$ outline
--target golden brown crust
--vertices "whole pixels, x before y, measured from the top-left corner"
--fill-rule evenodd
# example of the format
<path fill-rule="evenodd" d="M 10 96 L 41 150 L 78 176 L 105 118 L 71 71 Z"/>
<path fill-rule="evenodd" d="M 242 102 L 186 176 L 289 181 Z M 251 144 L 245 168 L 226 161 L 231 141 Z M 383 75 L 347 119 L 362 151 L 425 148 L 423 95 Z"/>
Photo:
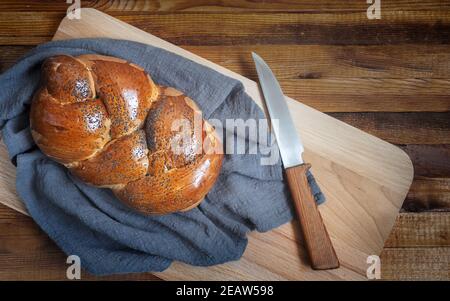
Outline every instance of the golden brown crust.
<path fill-rule="evenodd" d="M 51 96 L 62 104 L 80 102 L 95 97 L 95 92 L 93 78 L 91 73 L 85 64 L 76 58 L 65 55 L 58 55 L 50 58 L 45 61 L 42 67 L 42 74 L 43 84 Z"/>
<path fill-rule="evenodd" d="M 133 67 L 126 63 L 122 63 L 113 61 L 93 60 L 91 67 L 94 77 L 98 97 L 102 99 L 111 117 L 111 134 L 112 138 L 116 138 L 136 130 L 142 125 L 149 109 L 154 96 L 155 87 L 149 82 L 149 78 L 145 72 Z"/>
<path fill-rule="evenodd" d="M 221 168 L 223 155 L 207 151 L 222 148 L 212 127 L 201 119 L 201 112 L 195 102 L 176 89 L 157 86 L 143 69 L 122 59 L 96 55 L 84 55 L 77 57 L 62 55 L 47 59 L 42 66 L 42 83 L 31 105 L 30 121 L 33 138 L 44 153 L 67 166 L 73 174 L 88 183 L 98 186 L 111 188 L 121 201 L 142 212 L 149 214 L 162 214 L 193 208 L 201 201 L 217 179 Z M 188 140 L 180 140 L 179 120 L 188 121 L 189 126 L 185 128 Z M 173 145 L 180 146 L 174 151 Z"/>
<path fill-rule="evenodd" d="M 105 187 L 112 187 L 116 185 L 124 185 L 130 182 L 145 176 L 148 168 L 148 159 L 147 155 L 148 151 L 145 139 L 145 134 L 141 129 L 125 136 L 114 140 L 102 149 L 97 155 L 90 159 L 82 161 L 70 171 L 82 180 L 93 185 Z"/>
<path fill-rule="evenodd" d="M 150 160 L 149 173 L 153 174 L 184 166 L 194 162 L 202 155 L 202 141 L 203 137 L 202 128 L 202 120 L 200 112 L 193 110 L 186 102 L 186 96 L 172 88 L 161 87 L 161 94 L 159 100 L 154 102 L 148 114 L 145 126 L 148 147 L 151 154 Z M 173 144 L 177 142 L 177 146 L 174 153 Z M 164 167 L 163 171 L 158 168 L 162 163 Z M 157 162 L 162 159 L 164 162 Z M 170 94 L 166 94 L 168 90 Z"/>
<path fill-rule="evenodd" d="M 216 154 L 203 156 L 196 164 L 187 165 L 184 167 L 171 169 L 167 172 L 163 172 L 156 175 L 149 175 L 136 181 L 128 183 L 123 189 L 114 190 L 114 192 L 119 198 L 130 206 L 142 212 L 149 214 L 163 214 L 186 209 L 202 200 L 215 182 L 219 174 L 222 163 L 222 155 Z"/>
<path fill-rule="evenodd" d="M 30 123 L 33 137 L 35 141 L 44 153 L 58 161 L 64 164 L 71 163 L 75 161 L 83 160 L 93 155 L 109 141 L 109 131 L 110 123 L 106 109 L 101 101 L 97 99 L 84 102 L 80 102 L 63 104 L 49 95 L 46 89 L 42 89 L 35 97 L 32 103 L 30 113 Z"/>

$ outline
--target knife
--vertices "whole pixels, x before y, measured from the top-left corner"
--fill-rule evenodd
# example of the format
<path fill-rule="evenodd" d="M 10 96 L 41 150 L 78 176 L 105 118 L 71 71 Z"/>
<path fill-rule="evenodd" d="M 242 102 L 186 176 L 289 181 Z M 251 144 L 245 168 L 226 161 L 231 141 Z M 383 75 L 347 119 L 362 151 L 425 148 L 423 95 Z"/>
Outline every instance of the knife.
<path fill-rule="evenodd" d="M 299 218 L 300 223 L 311 263 L 312 268 L 318 270 L 339 268 L 339 261 L 336 254 L 317 206 L 307 179 L 307 172 L 311 166 L 303 161 L 302 154 L 304 150 L 303 144 L 298 136 L 287 105 L 284 95 L 278 82 L 271 70 L 264 60 L 255 53 L 251 52 L 253 57 L 268 112 L 271 120 L 278 120 L 278 122 L 271 122 L 279 148 L 288 184 L 291 194 L 296 212 Z"/>

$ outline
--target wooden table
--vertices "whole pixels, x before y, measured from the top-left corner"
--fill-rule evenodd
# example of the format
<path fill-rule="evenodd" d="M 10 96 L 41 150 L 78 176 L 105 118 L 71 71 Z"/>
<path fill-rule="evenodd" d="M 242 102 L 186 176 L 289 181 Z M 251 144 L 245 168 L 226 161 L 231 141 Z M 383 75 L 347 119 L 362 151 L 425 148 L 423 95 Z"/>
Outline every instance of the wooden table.
<path fill-rule="evenodd" d="M 381 20 L 369 20 L 366 15 L 367 1 L 283 1 L 230 1 L 229 5 L 199 5 L 192 1 L 82 1 L 82 7 L 94 7 L 256 81 L 256 74 L 249 53 L 254 51 L 261 55 L 273 68 L 286 94 L 335 117 L 403 148 L 411 157 L 415 170 L 415 179 L 381 256 L 383 279 L 450 279 L 450 17 L 450 1 L 435 0 L 381 1 Z M 0 280 L 13 279 L 65 279 L 66 257 L 31 219 L 0 204 Z M 0 0 L 0 72 L 4 71 L 20 57 L 36 45 L 50 40 L 69 5 L 62 1 L 26 1 Z M 159 279 L 151 273 L 125 276 L 95 277 L 83 273 L 83 279 Z"/>

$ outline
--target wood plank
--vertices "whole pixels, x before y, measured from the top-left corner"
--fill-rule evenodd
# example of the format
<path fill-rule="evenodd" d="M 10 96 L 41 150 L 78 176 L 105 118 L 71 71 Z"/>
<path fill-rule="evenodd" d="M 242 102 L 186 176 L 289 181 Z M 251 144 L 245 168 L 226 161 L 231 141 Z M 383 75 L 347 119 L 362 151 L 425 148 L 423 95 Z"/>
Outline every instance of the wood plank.
<path fill-rule="evenodd" d="M 450 111 L 450 95 L 448 89 L 448 83 L 450 56 L 445 46 L 415 45 L 411 47 L 397 46 L 365 46 L 287 45 L 253 46 L 188 46 L 184 48 L 214 61 L 256 81 L 256 75 L 253 64 L 249 61 L 249 52 L 254 51 L 261 55 L 272 67 L 286 94 L 299 99 L 306 104 L 324 112 L 395 111 Z M 444 78 L 435 82 L 429 78 Z"/>
<path fill-rule="evenodd" d="M 65 263 L 67 257 L 55 246 L 52 248 L 46 248 L 41 251 L 35 251 L 31 254 L 1 254 L 0 259 L 0 280 L 4 281 L 35 280 L 67 280 L 66 275 L 66 270 L 69 265 Z M 90 274 L 82 269 L 81 276 L 81 280 L 121 281 L 134 280 L 159 281 L 162 279 L 151 273 L 127 274 L 122 275 L 96 276 Z M 26 247 L 30 247 L 28 244 Z"/>
<path fill-rule="evenodd" d="M 446 111 L 450 109 L 450 93 L 447 91 L 450 86 L 450 79 L 403 78 L 399 79 L 385 78 L 356 78 L 351 78 L 311 79 L 307 78 L 285 79 L 283 87 L 298 95 L 303 95 L 303 98 L 311 98 L 317 95 L 328 97 L 329 100 L 332 95 L 336 95 L 350 97 L 358 95 L 373 97 L 373 99 L 369 100 L 369 104 L 376 100 L 387 96 L 393 98 L 398 95 L 425 100 L 425 97 L 443 96 L 447 104 L 442 110 Z M 388 106 L 379 109 L 379 111 L 383 111 L 390 110 Z M 396 103 L 391 103 L 391 107 L 397 105 Z"/>
<path fill-rule="evenodd" d="M 303 44 L 354 45 L 406 44 L 450 44 L 450 13 L 441 10 L 431 12 L 423 11 L 400 11 L 384 12 L 382 20 L 368 21 L 365 13 L 269 13 L 244 13 L 240 14 L 228 13 L 216 13 L 204 14 L 200 19 L 198 13 L 154 14 L 141 14 L 133 15 L 120 13 L 112 15 L 123 21 L 178 45 L 237 45 L 260 44 Z M 0 42 L 7 42 L 7 37 L 13 39 L 14 43 L 20 43 L 20 37 L 24 37 L 24 44 L 29 43 L 26 37 L 50 38 L 65 13 L 55 12 L 35 13 L 31 12 L 0 12 Z"/>
<path fill-rule="evenodd" d="M 430 178 L 421 177 L 414 179 L 413 183 L 403 204 L 402 209 L 403 211 L 412 212 L 437 211 L 450 211 L 450 178 Z"/>
<path fill-rule="evenodd" d="M 450 79 L 450 68 L 443 68 L 450 63 L 450 55 L 445 46 L 424 46 L 416 45 L 407 50 L 400 46 L 288 46 L 279 45 L 270 47 L 264 46 L 219 47 L 215 46 L 189 46 L 185 48 L 203 56 L 256 81 L 256 74 L 249 54 L 253 50 L 263 56 L 273 68 L 286 94 L 299 99 L 304 103 L 323 112 L 347 112 L 392 111 L 396 112 L 411 111 L 428 111 L 441 112 L 450 111 Z M 31 47 L 25 46 L 0 46 L 0 66 L 3 71 L 11 65 Z M 298 57 L 300 60 L 292 61 L 292 57 Z M 425 53 L 416 57 L 415 52 Z"/>
<path fill-rule="evenodd" d="M 0 34 L 0 45 L 35 45 L 40 44 L 51 41 L 51 37 L 47 36 L 1 36 Z"/>
<path fill-rule="evenodd" d="M 7 46 L 1 45 L 0 48 L 0 73 L 2 73 L 12 66 L 24 55 L 34 47 L 34 45 L 32 46 Z"/>
<path fill-rule="evenodd" d="M 425 111 L 431 107 L 430 111 L 446 112 L 450 110 L 450 93 L 448 88 L 450 85 L 450 79 L 433 79 L 415 78 L 393 79 L 388 78 L 384 79 L 376 78 L 341 78 L 319 79 L 306 79 L 299 78 L 281 80 L 280 83 L 287 96 L 297 95 L 302 102 L 315 108 L 325 112 L 384 112 L 392 110 L 398 112 Z"/>
<path fill-rule="evenodd" d="M 450 178 L 450 145 L 448 144 L 428 145 L 410 144 L 400 146 L 409 156 L 413 163 L 414 167 L 415 175 L 418 176 L 432 178 Z M 432 120 L 434 116 L 429 116 L 430 120 Z M 419 144 L 421 141 L 417 141 Z"/>
<path fill-rule="evenodd" d="M 256 73 L 252 64 L 246 63 L 247 58 L 252 51 L 257 52 L 270 65 L 279 80 L 300 78 L 305 79 L 340 78 L 448 78 L 450 74 L 450 54 L 446 45 L 427 45 L 413 44 L 408 46 L 400 45 L 277 45 L 267 45 L 199 46 L 181 45 L 186 49 L 247 77 L 256 78 Z"/>
<path fill-rule="evenodd" d="M 45 38 L 51 37 L 52 33 L 56 30 L 61 19 L 65 17 L 65 13 L 46 13 L 24 12 L 6 12 L 0 11 L 0 36 L 4 38 L 33 37 L 47 37 Z"/>
<path fill-rule="evenodd" d="M 330 113 L 329 115 L 340 120 L 389 142 L 396 144 L 450 144 L 450 112 L 437 113 L 431 112 L 392 113 L 369 112 L 365 113 Z"/>
<path fill-rule="evenodd" d="M 94 1 L 93 0 L 87 1 L 82 0 L 81 7 L 91 7 L 107 13 L 114 12 L 147 12 L 151 13 L 172 12 L 270 12 L 333 12 L 366 11 L 368 6 L 364 1 L 317 0 L 312 2 L 308 1 L 285 0 L 283 1 L 261 1 L 239 0 L 222 1 L 214 0 L 193 1 L 191 0 L 145 0 L 111 1 L 106 0 Z M 28 0 L 24 1 L 8 0 L 2 0 L 0 3 L 0 11 L 65 11 L 69 5 L 62 1 L 46 0 Z M 398 0 L 387 2 L 382 4 L 382 9 L 387 11 L 394 10 L 408 11 L 421 10 L 439 10 L 450 9 L 450 5 L 447 1 L 433 0 Z"/>
<path fill-rule="evenodd" d="M 388 248 L 384 249 L 380 256 L 381 262 L 381 273 L 382 279 L 389 280 L 450 280 L 450 248 L 445 247 L 443 248 Z"/>
<path fill-rule="evenodd" d="M 401 213 L 397 218 L 396 222 L 392 231 L 384 246 L 386 248 L 400 248 L 423 247 L 450 247 L 450 212 L 444 212 L 442 213 Z"/>
<path fill-rule="evenodd" d="M 446 45 L 423 45 L 417 44 L 406 47 L 402 45 L 347 45 L 343 46 L 337 45 L 270 45 L 200 46 L 180 45 L 185 49 L 207 59 L 212 61 L 246 77 L 256 78 L 256 72 L 250 57 L 252 51 L 256 52 L 269 64 L 279 80 L 310 79 L 354 78 L 377 79 L 409 79 L 413 78 L 436 79 L 448 79 L 450 75 L 450 54 Z M 0 45 L 0 62 L 6 66 L 11 66 L 17 59 L 35 46 L 6 46 Z M 5 71 L 3 65 L 0 70 Z"/>

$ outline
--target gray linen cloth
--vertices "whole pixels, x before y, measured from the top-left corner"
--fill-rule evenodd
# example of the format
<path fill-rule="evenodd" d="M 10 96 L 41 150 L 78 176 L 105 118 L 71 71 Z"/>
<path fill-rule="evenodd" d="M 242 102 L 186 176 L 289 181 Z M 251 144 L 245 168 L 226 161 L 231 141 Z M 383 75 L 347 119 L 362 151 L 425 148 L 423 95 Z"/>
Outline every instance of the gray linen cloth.
<path fill-rule="evenodd" d="M 160 216 L 145 216 L 130 209 L 117 200 L 110 190 L 93 187 L 78 180 L 63 166 L 45 156 L 35 145 L 30 134 L 28 116 L 32 96 L 39 84 L 41 63 L 48 57 L 59 54 L 77 55 L 94 53 L 119 57 L 143 67 L 151 76 L 157 84 L 170 86 L 182 91 L 197 102 L 206 119 L 215 118 L 223 121 L 228 118 L 257 119 L 265 118 L 264 114 L 245 92 L 242 83 L 173 53 L 154 47 L 130 41 L 105 39 L 78 39 L 52 42 L 38 46 L 21 59 L 17 64 L 0 76 L 0 128 L 12 162 L 17 166 L 17 192 L 34 220 L 56 243 L 67 255 L 78 255 L 81 259 L 81 266 L 89 272 L 98 275 L 136 272 L 163 271 L 175 260 L 199 266 L 207 266 L 239 259 L 245 250 L 247 243 L 246 235 L 250 230 L 267 231 L 291 220 L 294 215 L 288 190 L 283 180 L 282 166 L 279 159 L 275 165 L 264 166 L 260 164 L 261 154 L 226 155 L 219 178 L 200 206 L 187 212 Z M 310 173 L 309 180 L 318 204 L 325 199 Z M 258 142 L 246 141 L 250 144 Z M 226 139 L 230 139 L 229 132 Z"/>

